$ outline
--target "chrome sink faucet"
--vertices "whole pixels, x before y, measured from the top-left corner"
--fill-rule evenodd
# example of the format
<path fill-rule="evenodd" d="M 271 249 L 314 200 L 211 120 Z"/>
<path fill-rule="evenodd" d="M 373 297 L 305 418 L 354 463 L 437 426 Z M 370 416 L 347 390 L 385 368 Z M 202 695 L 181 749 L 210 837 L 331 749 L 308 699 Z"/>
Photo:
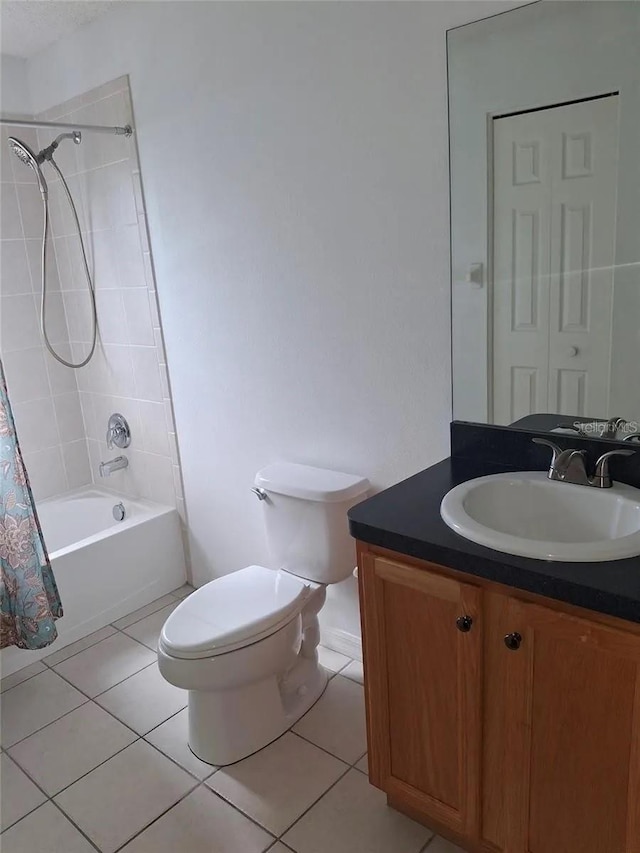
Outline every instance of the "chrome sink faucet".
<path fill-rule="evenodd" d="M 585 460 L 586 452 L 582 450 L 570 449 L 563 450 L 553 442 L 542 438 L 533 438 L 532 441 L 537 444 L 549 447 L 553 453 L 548 473 L 548 479 L 556 481 L 601 488 L 610 488 L 613 484 L 609 470 L 609 461 L 612 457 L 634 455 L 635 451 L 623 449 L 608 451 L 601 455 L 597 460 L 593 477 L 589 477 L 586 470 Z"/>

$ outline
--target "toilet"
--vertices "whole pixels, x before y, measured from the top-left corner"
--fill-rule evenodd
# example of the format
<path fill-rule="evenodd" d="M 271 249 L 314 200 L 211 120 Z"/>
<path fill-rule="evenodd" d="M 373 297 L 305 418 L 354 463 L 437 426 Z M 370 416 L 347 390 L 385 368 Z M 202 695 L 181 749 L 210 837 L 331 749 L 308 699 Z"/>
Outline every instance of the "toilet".
<path fill-rule="evenodd" d="M 271 568 L 254 564 L 205 584 L 178 605 L 165 622 L 158 643 L 158 666 L 166 681 L 188 691 L 189 747 L 200 760 L 219 766 L 233 763 L 259 750 L 288 730 L 320 697 L 327 683 L 327 674 L 318 662 L 317 648 L 320 638 L 318 614 L 325 602 L 327 585 L 345 580 L 354 569 L 354 544 L 348 532 L 347 510 L 365 495 L 370 483 L 362 477 L 282 461 L 268 466 L 256 474 L 254 489 L 263 511 Z"/>

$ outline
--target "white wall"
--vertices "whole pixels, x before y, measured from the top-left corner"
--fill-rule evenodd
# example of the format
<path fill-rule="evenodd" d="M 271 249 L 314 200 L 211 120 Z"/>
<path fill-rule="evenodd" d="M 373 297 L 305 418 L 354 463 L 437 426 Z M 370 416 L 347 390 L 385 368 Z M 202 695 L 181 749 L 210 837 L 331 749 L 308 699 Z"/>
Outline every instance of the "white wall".
<path fill-rule="evenodd" d="M 516 111 L 618 91 L 620 96 L 619 152 L 610 412 L 588 412 L 594 417 L 623 416 L 630 420 L 640 418 L 640 385 L 637 381 L 637 366 L 640 360 L 640 336 L 637 325 L 640 314 L 640 259 L 638 232 L 640 217 L 640 82 L 639 67 L 640 5 L 635 2 L 539 2 L 508 15 L 458 30 L 450 40 L 451 132 L 452 138 L 453 346 L 453 410 L 455 418 L 487 422 L 487 391 L 489 355 L 488 326 L 488 288 L 474 289 L 462 280 L 470 264 L 483 261 L 487 270 L 487 114 Z"/>
<path fill-rule="evenodd" d="M 28 65 L 36 111 L 119 75 L 129 73 L 182 458 L 195 583 L 267 558 L 258 503 L 249 491 L 255 470 L 272 461 L 286 459 L 361 473 L 382 489 L 447 455 L 450 402 L 447 131 L 445 28 L 506 7 L 497 3 L 233 3 L 147 2 L 119 7 L 36 57 Z M 359 631 L 354 583 L 348 581 L 327 606 L 325 624 L 354 634 Z"/>
<path fill-rule="evenodd" d="M 17 57 L 3 54 L 0 57 L 0 108 L 4 114 L 23 117 L 31 115 L 29 89 L 27 77 L 27 60 Z"/>

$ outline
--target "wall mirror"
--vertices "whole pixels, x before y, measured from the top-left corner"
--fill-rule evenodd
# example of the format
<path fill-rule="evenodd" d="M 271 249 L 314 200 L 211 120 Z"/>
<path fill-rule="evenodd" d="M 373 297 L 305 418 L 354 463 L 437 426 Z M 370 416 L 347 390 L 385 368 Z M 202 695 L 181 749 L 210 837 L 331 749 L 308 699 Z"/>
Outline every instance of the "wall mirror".
<path fill-rule="evenodd" d="M 535 3 L 448 32 L 451 195 L 453 415 L 456 419 L 537 429 L 564 429 L 639 443 L 640 421 L 640 4 L 635 2 L 571 2 Z"/>

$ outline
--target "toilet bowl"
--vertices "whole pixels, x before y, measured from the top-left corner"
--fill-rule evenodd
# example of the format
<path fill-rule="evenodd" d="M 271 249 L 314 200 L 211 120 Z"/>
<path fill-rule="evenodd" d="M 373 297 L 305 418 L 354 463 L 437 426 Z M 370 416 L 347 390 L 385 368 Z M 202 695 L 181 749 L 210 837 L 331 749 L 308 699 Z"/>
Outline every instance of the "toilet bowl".
<path fill-rule="evenodd" d="M 200 760 L 219 766 L 233 763 L 264 747 L 285 732 L 317 701 L 327 684 L 327 674 L 318 662 L 317 648 L 320 638 L 318 614 L 326 600 L 326 584 L 346 579 L 354 567 L 354 549 L 348 533 L 346 510 L 367 492 L 367 479 L 289 463 L 278 463 L 260 471 L 255 481 L 264 511 L 270 553 L 278 570 L 254 564 L 205 584 L 180 603 L 164 624 L 158 644 L 158 664 L 163 677 L 176 686 L 188 690 L 189 747 Z"/>

